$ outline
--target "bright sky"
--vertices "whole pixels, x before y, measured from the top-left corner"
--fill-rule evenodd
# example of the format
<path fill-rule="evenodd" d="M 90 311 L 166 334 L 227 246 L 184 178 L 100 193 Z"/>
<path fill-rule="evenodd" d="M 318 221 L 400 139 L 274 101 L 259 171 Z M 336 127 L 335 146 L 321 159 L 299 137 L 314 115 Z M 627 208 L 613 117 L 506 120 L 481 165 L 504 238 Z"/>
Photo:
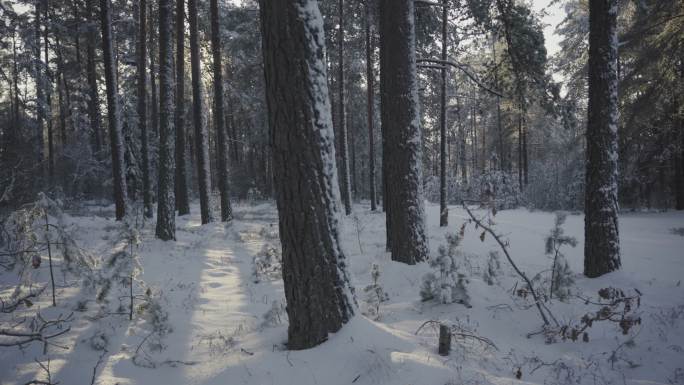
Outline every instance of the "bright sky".
<path fill-rule="evenodd" d="M 548 56 L 552 56 L 559 51 L 559 47 L 560 37 L 554 33 L 556 26 L 563 20 L 565 13 L 560 4 L 550 5 L 553 0 L 530 0 L 535 11 L 540 12 L 544 11 L 547 14 L 541 19 L 545 25 L 544 32 L 546 49 L 547 49 Z"/>

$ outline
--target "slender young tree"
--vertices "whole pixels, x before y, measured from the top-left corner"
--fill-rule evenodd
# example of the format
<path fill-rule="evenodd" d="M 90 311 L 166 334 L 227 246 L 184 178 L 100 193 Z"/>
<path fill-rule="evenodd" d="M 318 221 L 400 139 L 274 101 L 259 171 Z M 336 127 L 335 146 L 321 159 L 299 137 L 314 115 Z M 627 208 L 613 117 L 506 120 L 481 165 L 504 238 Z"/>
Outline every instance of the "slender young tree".
<path fill-rule="evenodd" d="M 35 15 L 34 19 L 35 27 L 35 38 L 33 42 L 33 48 L 35 60 L 34 69 L 35 75 L 34 75 L 36 91 L 36 125 L 35 142 L 38 149 L 37 156 L 38 165 L 43 163 L 43 153 L 44 143 L 43 134 L 46 108 L 45 107 L 47 103 L 45 99 L 44 84 L 46 82 L 44 72 L 44 65 L 41 56 L 41 5 L 42 1 L 36 1 L 35 6 Z"/>
<path fill-rule="evenodd" d="M 584 274 L 588 277 L 597 277 L 617 269 L 621 266 L 618 228 L 617 143 L 618 98 L 617 57 L 618 44 L 617 33 L 617 0 L 589 0 L 589 93 L 587 135 L 587 157 L 586 170 Z"/>
<path fill-rule="evenodd" d="M 338 5 L 339 24 L 338 25 L 338 122 L 338 127 L 340 155 L 340 179 L 341 195 L 346 215 L 350 215 L 352 210 L 351 201 L 352 194 L 351 189 L 348 140 L 346 118 L 345 89 L 344 56 L 344 0 L 339 0 Z"/>
<path fill-rule="evenodd" d="M 114 61 L 112 37 L 110 0 L 100 0 L 100 11 L 102 35 L 102 46 L 104 61 L 105 76 L 108 112 L 108 122 L 109 126 L 113 176 L 116 219 L 121 220 L 125 216 L 126 212 L 127 191 L 126 184 L 124 162 L 124 151 L 122 134 L 120 124 L 119 108 L 117 92 L 117 84 L 116 67 Z"/>
<path fill-rule="evenodd" d="M 146 71 L 147 49 L 146 40 L 147 36 L 146 25 L 147 22 L 146 17 L 146 0 L 140 0 L 138 9 L 139 13 L 138 17 L 139 29 L 138 33 L 137 62 L 137 103 L 138 123 L 141 139 L 142 177 L 144 215 L 150 219 L 153 215 L 150 176 L 149 143 L 149 139 L 147 127 L 147 89 L 146 84 L 147 75 Z"/>
<path fill-rule="evenodd" d="M 220 194 L 221 216 L 221 221 L 230 221 L 232 218 L 232 210 L 229 197 L 229 189 L 227 135 L 225 124 L 224 101 L 223 86 L 220 33 L 218 9 L 218 0 L 210 0 L 211 36 L 211 42 L 213 58 L 213 67 L 214 105 L 213 118 L 217 141 L 218 173 L 219 190 Z"/>
<path fill-rule="evenodd" d="M 175 207 L 174 184 L 174 143 L 173 120 L 173 88 L 174 76 L 172 67 L 173 59 L 172 36 L 171 30 L 173 17 L 172 0 L 159 0 L 159 78 L 160 90 L 159 95 L 160 99 L 159 154 L 158 179 L 158 200 L 157 213 L 156 236 L 163 240 L 175 239 Z"/>
<path fill-rule="evenodd" d="M 99 159 L 103 144 L 103 140 L 101 132 L 101 123 L 100 102 L 98 93 L 96 65 L 96 35 L 97 31 L 95 19 L 96 20 L 94 5 L 95 0 L 86 0 L 86 12 L 90 21 L 87 34 L 87 53 L 86 66 L 88 89 L 87 107 L 89 120 L 92 133 L 93 143 L 93 151 Z"/>
<path fill-rule="evenodd" d="M 176 208 L 178 211 L 178 215 L 185 215 L 190 213 L 188 187 L 187 182 L 188 178 L 187 174 L 185 124 L 185 25 L 184 0 L 176 0 L 176 23 L 175 27 L 176 33 L 176 77 L 175 100 L 175 131 L 176 135 L 175 146 L 175 160 L 176 164 L 175 173 L 175 190 Z"/>
<path fill-rule="evenodd" d="M 335 154 L 326 71 L 323 22 L 316 0 L 260 0 L 260 6 L 267 101 L 273 153 L 274 177 L 283 255 L 283 275 L 289 323 L 288 332 L 288 347 L 292 349 L 305 349 L 320 344 L 328 338 L 328 334 L 338 331 L 353 315 L 352 296 L 347 276 L 345 257 L 341 249 L 337 222 L 339 198 L 338 182 L 335 177 Z"/>
<path fill-rule="evenodd" d="M 448 225 L 447 191 L 446 174 L 446 159 L 447 161 L 446 144 L 447 139 L 446 132 L 446 99 L 447 73 L 446 66 L 443 65 L 441 70 L 440 121 L 440 226 L 444 227 Z M 448 38 L 447 34 L 448 12 L 448 0 L 442 0 L 442 45 L 441 60 L 447 62 L 447 48 Z"/>
<path fill-rule="evenodd" d="M 364 21 L 365 31 L 366 72 L 367 84 L 367 116 L 369 148 L 369 187 L 371 206 L 371 211 L 377 211 L 377 206 L 376 202 L 375 159 L 374 136 L 374 84 L 373 61 L 373 33 L 371 28 L 372 24 L 371 15 L 371 7 L 370 0 L 365 0 L 365 17 Z"/>
<path fill-rule="evenodd" d="M 386 169 L 388 229 L 392 259 L 409 264 L 414 264 L 427 258 L 428 250 L 424 227 L 424 205 L 422 195 L 422 146 L 416 70 L 414 8 L 413 0 L 380 0 L 380 51 L 382 123 L 386 137 L 382 154 L 387 158 Z"/>
<path fill-rule="evenodd" d="M 198 32 L 197 0 L 188 0 L 188 12 L 190 36 L 191 71 L 192 83 L 193 105 L 193 118 L 196 147 L 198 184 L 199 185 L 201 220 L 203 225 L 212 221 L 209 196 L 210 190 L 209 148 L 207 133 L 203 117 L 201 85 L 199 39 Z"/>

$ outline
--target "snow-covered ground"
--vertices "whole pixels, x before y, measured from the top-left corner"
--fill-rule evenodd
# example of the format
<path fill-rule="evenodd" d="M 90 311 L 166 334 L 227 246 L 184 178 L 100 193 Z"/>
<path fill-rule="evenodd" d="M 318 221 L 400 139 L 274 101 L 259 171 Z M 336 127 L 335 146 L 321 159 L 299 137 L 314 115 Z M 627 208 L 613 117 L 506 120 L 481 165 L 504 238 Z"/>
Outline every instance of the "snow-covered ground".
<path fill-rule="evenodd" d="M 623 213 L 619 219 L 623 269 L 595 280 L 582 277 L 583 216 L 568 215 L 565 234 L 577 237 L 578 247 L 562 249 L 576 277 L 571 296 L 565 303 L 554 299 L 545 303 L 561 324 L 578 325 L 582 316 L 601 308 L 578 297 L 599 301 L 598 290 L 605 287 L 617 287 L 628 293 L 642 292 L 640 306 L 632 311 L 642 320 L 624 336 L 617 322 L 598 322 L 588 329 L 588 342 L 558 341 L 549 344 L 540 332 L 542 323 L 532 302 L 515 294 L 524 285 L 504 258 L 501 270 L 492 286 L 483 281 L 490 251 L 499 250 L 493 239 L 469 224 L 459 250 L 459 271 L 467 276 L 471 306 L 420 301 L 419 292 L 423 276 L 432 270 L 426 262 L 412 267 L 393 262 L 384 251 L 384 214 L 370 212 L 366 205 L 356 205 L 354 216 L 343 219 L 343 247 L 350 261 L 351 274 L 361 308 L 366 297 L 363 288 L 371 282 L 371 264 L 378 264 L 381 275 L 379 281 L 390 300 L 381 303 L 378 322 L 359 315 L 321 346 L 305 351 L 285 350 L 287 321 L 284 309 L 282 281 L 276 275 L 255 277 L 253 259 L 270 245 L 278 249 L 276 209 L 271 203 L 235 206 L 236 218 L 231 224 L 214 223 L 201 226 L 196 205 L 189 216 L 177 219 L 177 242 L 163 242 L 153 238 L 154 223 L 146 223 L 139 251 L 144 271 L 140 278 L 150 288 L 162 310 L 155 322 L 167 330 L 161 337 L 153 332 L 153 319 L 141 313 L 130 322 L 127 315 L 101 314 L 101 305 L 79 287 L 78 277 L 58 275 L 57 308 L 50 307 L 48 290 L 32 307 L 4 316 L 3 321 L 39 310 L 47 318 L 74 312 L 70 331 L 52 342 L 44 356 L 42 343 L 34 343 L 24 348 L 0 348 L 0 385 L 23 384 L 33 379 L 46 380 L 45 373 L 34 359 L 46 364 L 50 358 L 51 381 L 66 385 L 91 384 L 95 367 L 94 384 L 257 384 L 523 384 L 684 384 L 684 237 L 671 229 L 684 227 L 684 213 Z M 550 276 L 551 258 L 544 254 L 544 238 L 554 223 L 554 214 L 521 209 L 499 212 L 494 219 L 496 231 L 509 240 L 511 255 L 528 276 Z M 121 245 L 116 242 L 117 223 L 99 214 L 97 209 L 84 216 L 69 216 L 66 221 L 76 228 L 79 245 L 103 259 Z M 428 239 L 434 256 L 448 233 L 458 233 L 467 216 L 462 208 L 450 207 L 449 228 L 438 228 L 438 206 L 427 205 Z M 437 337 L 432 323 L 415 332 L 430 319 L 456 325 L 462 333 L 488 338 L 495 347 L 471 337 L 455 336 L 450 357 L 437 355 Z M 0 275 L 0 295 L 5 299 L 17 279 L 7 273 Z M 37 279 L 47 282 L 47 264 L 42 264 Z M 121 288 L 122 304 L 126 304 L 126 288 Z"/>

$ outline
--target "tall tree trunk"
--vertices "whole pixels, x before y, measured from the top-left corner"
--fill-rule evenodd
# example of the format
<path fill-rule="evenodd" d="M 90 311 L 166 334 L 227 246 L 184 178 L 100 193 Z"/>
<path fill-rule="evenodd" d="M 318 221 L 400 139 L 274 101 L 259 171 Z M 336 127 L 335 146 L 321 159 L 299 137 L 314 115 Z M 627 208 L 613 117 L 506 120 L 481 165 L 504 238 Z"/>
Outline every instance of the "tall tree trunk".
<path fill-rule="evenodd" d="M 41 10 L 40 1 L 36 1 L 35 6 L 35 38 L 33 50 L 34 50 L 35 61 L 34 72 L 35 70 L 36 104 L 36 137 L 35 141 L 38 149 L 37 160 L 39 165 L 43 165 L 44 143 L 44 139 L 43 135 L 45 116 L 45 109 L 46 105 L 44 89 L 44 84 L 46 81 L 44 78 L 44 65 L 41 56 Z"/>
<path fill-rule="evenodd" d="M 349 157 L 346 114 L 345 95 L 344 58 L 344 0 L 339 0 L 338 5 L 339 18 L 338 33 L 338 107 L 338 127 L 340 155 L 340 180 L 341 196 L 346 215 L 350 215 L 352 210 L 351 201 L 351 185 L 350 180 Z"/>
<path fill-rule="evenodd" d="M 523 134 L 523 122 L 522 101 L 520 107 L 518 114 L 518 176 L 519 188 L 521 191 L 524 189 L 523 170 L 523 146 L 522 142 Z"/>
<path fill-rule="evenodd" d="M 224 102 L 223 76 L 219 20 L 217 0 L 210 0 L 211 34 L 211 42 L 213 58 L 213 65 L 214 107 L 213 118 L 217 144 L 218 172 L 218 176 L 221 210 L 221 219 L 223 222 L 232 220 L 232 210 L 229 197 L 229 188 L 227 134 L 225 125 Z"/>
<path fill-rule="evenodd" d="M 459 145 L 460 149 L 459 152 L 459 161 L 461 169 L 461 177 L 463 186 L 467 186 L 468 182 L 468 174 L 467 153 L 466 134 L 466 130 L 465 126 L 467 122 L 464 123 L 462 120 L 462 116 L 459 111 L 458 119 Z M 459 105 L 458 110 L 461 111 L 460 100 L 458 103 Z M 467 116 L 463 118 L 467 120 Z"/>
<path fill-rule="evenodd" d="M 364 21 L 365 27 L 365 40 L 366 62 L 367 96 L 367 119 L 369 143 L 369 196 L 371 204 L 371 210 L 376 212 L 377 208 L 376 200 L 375 161 L 374 136 L 374 84 L 373 61 L 373 42 L 371 12 L 371 5 L 369 0 L 364 3 L 365 11 L 365 17 Z"/>
<path fill-rule="evenodd" d="M 586 177 L 584 274 L 588 277 L 597 277 L 619 268 L 621 264 L 620 255 L 618 223 L 617 130 L 618 110 L 617 106 L 618 86 L 616 67 L 618 45 L 617 32 L 617 0 L 591 0 L 589 18 L 589 88 Z"/>
<path fill-rule="evenodd" d="M 448 225 L 447 191 L 446 170 L 446 143 L 447 139 L 446 134 L 446 100 L 447 78 L 446 65 L 441 69 L 440 122 L 440 226 L 444 227 Z M 448 12 L 448 0 L 442 0 L 442 47 L 441 60 L 447 62 L 447 50 L 448 38 L 447 34 Z"/>
<path fill-rule="evenodd" d="M 102 36 L 102 47 L 104 59 L 105 76 L 108 112 L 108 117 L 112 163 L 113 182 L 116 220 L 122 220 L 126 213 L 126 209 L 127 193 L 124 164 L 124 150 L 122 134 L 120 124 L 120 116 L 117 92 L 117 80 L 114 61 L 112 35 L 110 0 L 100 0 L 100 9 Z"/>
<path fill-rule="evenodd" d="M 212 221 L 210 206 L 210 199 L 209 195 L 211 190 L 210 183 L 209 148 L 207 133 L 203 117 L 202 98 L 201 91 L 200 58 L 198 29 L 197 0 L 188 0 L 188 10 L 190 34 L 191 67 L 192 79 L 193 107 L 193 119 L 195 132 L 195 136 L 197 160 L 197 169 L 200 199 L 201 221 L 203 225 Z"/>
<path fill-rule="evenodd" d="M 175 239 L 175 207 L 174 184 L 174 156 L 173 103 L 173 91 L 174 75 L 172 67 L 173 62 L 172 33 L 173 7 L 172 0 L 159 0 L 159 45 L 160 113 L 159 139 L 158 194 L 156 236 L 163 240 Z"/>
<path fill-rule="evenodd" d="M 684 111 L 682 108 L 682 98 L 684 98 L 684 55 L 680 53 L 679 68 L 679 83 L 675 89 L 675 104 L 674 108 L 675 118 L 675 140 L 679 139 L 679 149 L 675 157 L 675 191 L 676 195 L 675 200 L 675 206 L 677 210 L 684 210 Z"/>
<path fill-rule="evenodd" d="M 175 116 L 175 131 L 176 135 L 175 148 L 175 160 L 176 164 L 175 173 L 175 190 L 176 208 L 178 211 L 178 215 L 190 214 L 188 185 L 186 145 L 185 116 L 185 24 L 184 0 L 176 0 L 176 64 Z"/>
<path fill-rule="evenodd" d="M 138 17 L 139 29 L 138 33 L 137 82 L 137 102 L 138 124 L 141 137 L 142 179 L 144 215 L 151 219 L 153 215 L 151 186 L 150 179 L 149 138 L 147 127 L 147 90 L 146 86 L 147 72 L 146 68 L 147 54 L 147 30 L 146 25 L 147 21 L 146 10 L 147 12 L 146 0 L 140 0 L 138 8 L 139 13 Z"/>
<path fill-rule="evenodd" d="M 325 50 L 322 18 L 316 0 L 260 0 L 267 101 L 273 150 L 276 194 L 283 255 L 283 275 L 289 323 L 288 332 L 288 347 L 292 349 L 310 348 L 325 341 L 330 333 L 338 331 L 353 315 L 352 295 L 347 275 L 345 255 L 341 252 L 337 218 L 338 212 L 339 192 L 335 175 L 335 152 L 324 54 Z"/>
<path fill-rule="evenodd" d="M 95 0 L 86 0 L 86 10 L 87 16 L 90 21 L 88 28 L 87 45 L 87 61 L 86 65 L 88 89 L 88 113 L 93 139 L 93 151 L 99 159 L 100 157 L 103 145 L 103 140 L 101 130 L 101 122 L 100 103 L 97 84 L 96 53 L 95 49 L 96 41 L 96 31 L 95 22 L 96 18 L 94 8 L 94 4 Z"/>
<path fill-rule="evenodd" d="M 52 77 L 50 73 L 49 60 L 49 30 L 48 26 L 50 21 L 49 12 L 49 0 L 43 0 L 45 13 L 44 17 L 45 23 L 45 27 L 43 33 L 44 44 L 45 70 L 43 86 L 45 87 L 46 104 L 45 105 L 45 116 L 48 130 L 47 134 L 48 138 L 48 174 L 52 184 L 54 177 L 54 168 L 55 164 L 54 147 L 54 137 L 51 106 L 52 102 Z"/>
<path fill-rule="evenodd" d="M 424 230 L 424 211 L 422 195 L 422 144 L 416 70 L 414 8 L 413 0 L 380 0 L 381 78 L 382 126 L 386 129 L 387 141 L 383 152 L 387 159 L 387 170 L 388 212 L 391 235 L 391 243 L 390 247 L 393 260 L 411 264 L 427 259 L 428 254 L 427 243 Z"/>
<path fill-rule="evenodd" d="M 155 49 L 156 45 L 155 40 L 155 33 L 154 28 L 151 28 L 149 32 L 149 49 L 150 71 L 151 104 L 151 123 L 152 133 L 156 139 L 159 133 L 159 104 L 158 97 L 157 78 L 156 78 L 158 71 L 156 63 L 156 54 Z M 153 1 L 149 1 L 148 17 L 150 21 L 150 25 L 154 26 L 154 16 Z"/>

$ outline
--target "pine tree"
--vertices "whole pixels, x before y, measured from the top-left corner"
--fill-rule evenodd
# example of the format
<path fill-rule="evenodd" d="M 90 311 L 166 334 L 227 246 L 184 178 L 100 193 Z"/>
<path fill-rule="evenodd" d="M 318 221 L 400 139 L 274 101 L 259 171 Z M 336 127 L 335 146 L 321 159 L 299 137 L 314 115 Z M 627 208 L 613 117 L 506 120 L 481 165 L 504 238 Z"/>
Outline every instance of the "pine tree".
<path fill-rule="evenodd" d="M 341 250 L 337 221 L 339 198 L 338 182 L 336 178 L 335 152 L 326 72 L 323 22 L 316 0 L 261 0 L 260 5 L 267 100 L 274 161 L 274 175 L 283 257 L 283 275 L 289 323 L 288 332 L 288 346 L 292 349 L 305 349 L 320 344 L 328 338 L 328 334 L 338 331 L 353 315 L 352 300 L 346 270 L 345 256 Z"/>
<path fill-rule="evenodd" d="M 184 8 L 185 4 L 184 0 L 176 0 L 176 66 L 175 108 L 174 112 L 175 130 L 176 135 L 175 142 L 175 189 L 176 207 L 178 211 L 178 215 L 185 215 L 190 213 L 189 200 L 187 168 L 185 126 L 185 27 L 185 15 Z"/>
<path fill-rule="evenodd" d="M 617 0 L 591 0 L 589 22 L 589 99 L 588 108 L 585 219 L 585 245 L 584 274 L 588 277 L 597 277 L 620 268 L 620 255 L 618 225 L 617 146 L 617 122 L 618 118 L 617 97 L 617 52 L 618 48 L 617 29 Z"/>
<path fill-rule="evenodd" d="M 147 36 L 146 27 L 146 0 L 140 0 L 138 8 L 139 13 L 138 18 L 139 28 L 138 35 L 137 60 L 136 64 L 137 68 L 137 98 L 138 125 L 141 137 L 142 177 L 144 215 L 149 218 L 153 216 L 152 205 L 152 197 L 150 183 L 149 137 L 147 127 L 147 92 L 146 81 L 147 75 L 146 71 L 147 49 L 146 40 Z"/>
<path fill-rule="evenodd" d="M 103 144 L 103 140 L 101 132 L 101 116 L 97 82 L 97 72 L 95 59 L 96 45 L 96 29 L 94 5 L 95 0 L 86 0 L 86 14 L 90 21 L 87 34 L 87 56 L 86 63 L 88 99 L 87 97 L 89 122 L 92 132 L 93 152 L 99 157 Z"/>
<path fill-rule="evenodd" d="M 448 225 L 446 166 L 447 155 L 446 150 L 446 143 L 447 139 L 446 132 L 446 94 L 447 78 L 446 65 L 441 69 L 440 122 L 440 227 L 444 227 Z M 447 62 L 447 50 L 448 38 L 447 34 L 448 16 L 448 4 L 447 0 L 443 0 L 442 5 L 442 45 L 441 60 Z"/>
<path fill-rule="evenodd" d="M 340 156 L 340 180 L 341 196 L 346 216 L 350 215 L 352 210 L 351 203 L 351 187 L 349 161 L 349 150 L 347 126 L 347 119 L 345 97 L 344 48 L 344 26 L 345 22 L 344 15 L 344 0 L 339 0 L 338 5 L 338 14 L 339 18 L 338 31 L 338 85 L 338 128 Z"/>
<path fill-rule="evenodd" d="M 197 163 L 197 170 L 199 188 L 201 219 L 202 225 L 212 221 L 209 195 L 211 190 L 210 183 L 209 156 L 208 140 L 206 128 L 204 122 L 202 103 L 200 56 L 198 29 L 197 0 L 188 0 L 188 12 L 190 36 L 191 71 L 192 83 L 193 105 L 193 119 L 195 136 Z"/>
<path fill-rule="evenodd" d="M 227 136 L 225 124 L 224 101 L 223 86 L 220 33 L 218 9 L 218 0 L 210 0 L 211 36 L 211 42 L 213 58 L 214 111 L 213 114 L 214 126 L 217 138 L 218 178 L 220 196 L 221 216 L 221 221 L 230 221 L 232 218 L 232 210 L 229 197 L 229 188 Z"/>
<path fill-rule="evenodd" d="M 112 169 L 114 188 L 114 196 L 116 216 L 116 220 L 122 220 L 126 213 L 127 190 L 126 185 L 124 162 L 124 151 L 122 134 L 120 124 L 120 115 L 117 91 L 117 77 L 116 75 L 113 51 L 110 0 L 100 0 L 100 11 L 102 35 L 102 46 L 104 61 L 106 89 L 108 110 L 108 117 L 112 163 Z"/>
<path fill-rule="evenodd" d="M 382 123 L 386 137 L 382 154 L 387 158 L 386 169 L 386 189 L 388 233 L 391 241 L 389 245 L 393 260 L 414 264 L 427 258 L 428 251 L 424 228 L 424 211 L 422 193 L 422 146 L 416 70 L 414 6 L 413 0 L 380 0 L 380 50 Z"/>
<path fill-rule="evenodd" d="M 367 0 L 364 5 L 365 13 L 364 25 L 365 29 L 366 74 L 367 84 L 367 119 L 368 131 L 369 153 L 369 193 L 371 204 L 371 210 L 376 212 L 376 184 L 374 136 L 374 83 L 373 62 L 373 36 L 371 14 L 371 1 Z"/>
<path fill-rule="evenodd" d="M 175 239 L 175 207 L 174 184 L 174 150 L 173 109 L 173 55 L 171 30 L 172 22 L 172 0 L 159 0 L 159 62 L 160 106 L 159 145 L 158 198 L 156 236 L 163 240 Z"/>

